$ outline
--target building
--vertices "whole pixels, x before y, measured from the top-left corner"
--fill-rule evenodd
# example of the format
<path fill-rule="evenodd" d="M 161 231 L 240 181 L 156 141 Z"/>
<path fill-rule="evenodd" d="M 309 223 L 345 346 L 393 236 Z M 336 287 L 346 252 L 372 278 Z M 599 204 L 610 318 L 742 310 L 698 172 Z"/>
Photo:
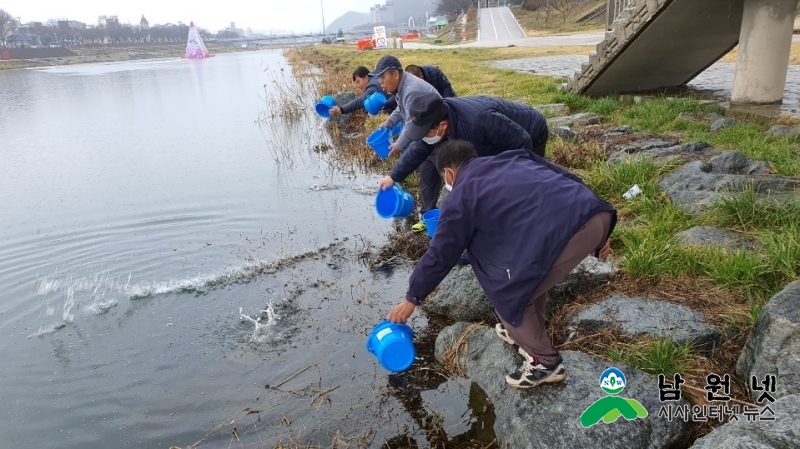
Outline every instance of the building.
<path fill-rule="evenodd" d="M 106 28 L 110 26 L 119 26 L 119 21 L 116 15 L 111 16 L 107 16 L 103 15 L 98 17 L 98 27 L 102 28 Z"/>
<path fill-rule="evenodd" d="M 386 0 L 385 5 L 377 4 L 370 8 L 370 23 L 375 24 L 389 24 L 393 25 L 396 24 L 395 9 L 394 0 Z"/>
<path fill-rule="evenodd" d="M 150 26 L 149 27 L 149 23 L 143 15 L 140 21 L 140 26 L 142 30 L 149 30 Z"/>

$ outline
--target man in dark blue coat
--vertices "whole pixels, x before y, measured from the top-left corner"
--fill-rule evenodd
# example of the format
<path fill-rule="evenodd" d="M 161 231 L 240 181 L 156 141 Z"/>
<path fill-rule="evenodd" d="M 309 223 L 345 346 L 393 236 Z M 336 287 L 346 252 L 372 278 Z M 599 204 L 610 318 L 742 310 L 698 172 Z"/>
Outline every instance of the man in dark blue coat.
<path fill-rule="evenodd" d="M 422 66 L 412 65 L 408 65 L 405 70 L 405 71 L 414 75 L 424 80 L 433 86 L 443 98 L 455 97 L 457 96 L 453 89 L 451 84 L 444 72 L 436 66 L 430 65 Z"/>
<path fill-rule="evenodd" d="M 410 277 L 406 298 L 390 311 L 387 318 L 396 323 L 404 323 L 453 268 L 463 251 L 468 248 L 473 272 L 501 320 L 495 330 L 504 341 L 517 344 L 525 360 L 520 368 L 505 378 L 506 383 L 519 389 L 563 381 L 567 377 L 559 353 L 548 339 L 545 324 L 545 311 L 549 290 L 558 283 L 590 253 L 605 259 L 610 247 L 609 237 L 616 223 L 616 212 L 612 205 L 598 198 L 577 176 L 525 150 L 507 151 L 495 156 L 478 158 L 473 144 L 455 139 L 439 149 L 436 165 L 450 193 L 444 200 L 438 224 L 429 248 L 419 261 Z"/>
<path fill-rule="evenodd" d="M 383 189 L 391 187 L 395 182 L 401 182 L 419 167 L 422 199 L 420 212 L 424 213 L 435 208 L 443 182 L 434 165 L 438 144 L 449 139 L 466 140 L 473 144 L 479 157 L 495 155 L 508 150 L 524 149 L 543 158 L 548 137 L 548 129 L 545 117 L 531 106 L 490 96 L 478 96 L 441 99 L 432 95 L 421 97 L 410 107 L 412 119 L 410 124 L 406 123 L 407 135 L 412 142 L 391 169 L 390 174 L 379 181 L 379 186 Z M 414 231 L 425 230 L 421 222 L 415 225 Z"/>
<path fill-rule="evenodd" d="M 361 95 L 349 102 L 341 106 L 336 106 L 330 109 L 330 113 L 332 116 L 344 114 L 350 114 L 358 110 L 363 108 L 364 101 L 375 92 L 382 92 L 387 97 L 387 101 L 381 111 L 391 114 L 397 106 L 395 97 L 384 92 L 381 87 L 378 79 L 369 76 L 369 69 L 363 66 L 359 66 L 354 72 L 352 78 L 357 87 L 362 91 Z"/>

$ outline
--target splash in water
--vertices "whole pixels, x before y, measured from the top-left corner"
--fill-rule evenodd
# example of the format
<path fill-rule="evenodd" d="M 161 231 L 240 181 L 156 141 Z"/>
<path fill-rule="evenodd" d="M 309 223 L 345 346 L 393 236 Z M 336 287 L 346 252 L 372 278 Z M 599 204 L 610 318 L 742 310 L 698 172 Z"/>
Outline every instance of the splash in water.
<path fill-rule="evenodd" d="M 260 315 L 255 318 L 253 318 L 248 315 L 243 314 L 243 308 L 239 307 L 240 319 L 244 322 L 249 322 L 253 323 L 255 327 L 252 335 L 250 341 L 257 344 L 267 342 L 272 333 L 271 329 L 280 318 L 274 311 L 272 302 L 271 300 L 266 309 L 261 310 Z M 266 323 L 262 322 L 266 318 Z"/>

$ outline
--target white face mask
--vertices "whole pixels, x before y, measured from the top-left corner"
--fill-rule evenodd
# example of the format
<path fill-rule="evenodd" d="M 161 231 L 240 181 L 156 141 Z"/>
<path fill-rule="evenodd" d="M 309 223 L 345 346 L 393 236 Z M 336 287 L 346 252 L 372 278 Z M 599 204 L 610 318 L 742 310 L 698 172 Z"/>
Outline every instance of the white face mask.
<path fill-rule="evenodd" d="M 435 136 L 431 137 L 423 137 L 422 140 L 426 143 L 432 145 L 434 145 L 440 142 L 443 137 L 438 134 L 438 128 Z"/>

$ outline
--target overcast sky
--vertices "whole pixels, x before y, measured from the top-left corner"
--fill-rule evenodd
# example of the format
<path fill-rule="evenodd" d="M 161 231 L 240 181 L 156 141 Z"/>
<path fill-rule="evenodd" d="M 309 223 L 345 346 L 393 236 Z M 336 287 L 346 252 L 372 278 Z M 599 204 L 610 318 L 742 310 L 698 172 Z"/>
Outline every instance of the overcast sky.
<path fill-rule="evenodd" d="M 15 17 L 19 16 L 23 23 L 34 21 L 44 22 L 50 19 L 68 19 L 96 25 L 99 15 L 117 15 L 122 23 L 138 23 L 143 14 L 151 25 L 194 21 L 196 25 L 214 32 L 229 26 L 234 21 L 237 28 L 268 30 L 318 31 L 322 29 L 321 2 L 323 7 L 326 26 L 349 10 L 368 13 L 371 6 L 384 0 L 307 0 L 228 0 L 218 1 L 198 0 L 194 1 L 180 0 L 0 0 L 0 9 L 4 9 Z"/>

